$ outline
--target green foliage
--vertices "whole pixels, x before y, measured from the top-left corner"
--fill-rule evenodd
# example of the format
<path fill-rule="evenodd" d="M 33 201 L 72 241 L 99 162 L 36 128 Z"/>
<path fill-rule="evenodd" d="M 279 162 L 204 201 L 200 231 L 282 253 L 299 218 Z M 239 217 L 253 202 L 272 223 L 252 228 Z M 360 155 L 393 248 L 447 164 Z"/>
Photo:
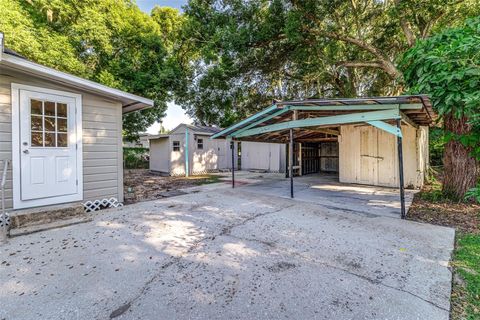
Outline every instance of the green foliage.
<path fill-rule="evenodd" d="M 433 166 L 441 166 L 443 163 L 443 155 L 445 147 L 446 139 L 445 134 L 443 129 L 436 127 L 432 127 L 434 128 L 430 128 L 429 137 L 429 142 L 430 164 Z"/>
<path fill-rule="evenodd" d="M 416 46 L 406 52 L 403 57 L 400 65 L 404 72 L 404 78 L 412 93 L 425 93 L 431 96 L 434 108 L 441 116 L 452 115 L 457 119 L 468 118 L 472 129 L 468 134 L 460 135 L 449 132 L 445 132 L 447 139 L 456 139 L 472 150 L 472 154 L 480 159 L 480 93 L 478 89 L 480 85 L 480 16 L 466 22 L 463 26 L 446 30 L 433 36 L 427 40 L 419 41 Z"/>
<path fill-rule="evenodd" d="M 456 23 L 460 18 L 480 13 L 480 3 L 475 0 L 456 1 L 451 0 L 357 1 L 331 0 L 250 0 L 190 0 L 186 10 L 186 21 L 183 31 L 185 41 L 191 49 L 192 62 L 185 70 L 189 85 L 177 101 L 188 110 L 189 114 L 204 123 L 225 126 L 265 107 L 274 99 L 304 98 L 393 94 L 401 91 L 398 80 L 400 74 L 395 65 L 397 58 L 417 40 L 426 37 L 437 28 Z"/>
<path fill-rule="evenodd" d="M 480 238 L 480 234 L 466 234 L 458 236 L 454 258 L 454 264 L 456 271 L 463 279 L 465 283 L 465 295 L 463 303 L 464 310 L 463 311 L 462 318 L 472 320 L 480 318 Z"/>
<path fill-rule="evenodd" d="M 145 148 L 135 147 L 129 148 L 123 148 L 124 167 L 127 169 L 149 169 L 149 149 Z"/>
<path fill-rule="evenodd" d="M 152 124 L 163 116 L 167 107 L 166 102 L 171 100 L 181 81 L 181 69 L 170 51 L 172 37 L 165 25 L 177 25 L 181 19 L 180 15 L 163 15 L 162 25 L 139 9 L 132 0 L 99 0 L 65 1 L 38 0 L 34 1 L 0 0 L 2 15 L 0 22 L 0 30 L 5 33 L 6 46 L 39 63 L 133 93 L 153 99 L 155 104 L 154 108 L 124 116 L 124 133 L 127 140 L 136 140 L 138 132 L 143 132 Z M 161 8 L 156 8 L 155 12 L 161 11 Z"/>
<path fill-rule="evenodd" d="M 478 202 L 476 203 L 480 203 L 480 183 L 478 183 L 476 187 L 470 189 L 465 195 L 465 201 L 470 201 L 472 200 Z"/>
<path fill-rule="evenodd" d="M 449 197 L 448 197 L 443 193 L 441 185 L 437 180 L 433 179 L 432 179 L 430 187 L 428 190 L 423 190 L 419 193 L 419 197 L 423 200 L 435 203 L 449 201 Z"/>

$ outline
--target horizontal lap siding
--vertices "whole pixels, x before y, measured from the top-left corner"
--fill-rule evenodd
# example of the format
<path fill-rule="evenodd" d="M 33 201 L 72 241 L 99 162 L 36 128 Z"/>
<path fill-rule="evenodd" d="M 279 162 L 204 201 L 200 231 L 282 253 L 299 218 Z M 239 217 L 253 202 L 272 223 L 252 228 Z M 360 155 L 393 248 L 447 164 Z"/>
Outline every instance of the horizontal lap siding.
<path fill-rule="evenodd" d="M 9 169 L 7 172 L 7 178 L 5 188 L 5 202 L 7 208 L 13 208 L 13 188 L 11 164 L 12 154 L 12 136 L 11 113 L 11 92 L 10 85 L 12 78 L 2 74 L 0 77 L 0 180 L 3 169 L 4 161 L 9 159 L 10 163 Z"/>
<path fill-rule="evenodd" d="M 84 196 L 85 200 L 91 200 L 114 197 L 123 202 L 123 179 L 118 173 L 122 174 L 123 170 L 121 150 L 121 107 L 116 103 L 112 103 L 95 99 L 92 96 L 84 98 L 83 104 L 83 142 L 84 178 Z"/>
<path fill-rule="evenodd" d="M 18 83 L 82 94 L 83 111 L 82 115 L 83 137 L 83 168 L 84 200 L 90 200 L 115 197 L 123 202 L 123 170 L 121 141 L 122 127 L 122 119 L 121 106 L 119 102 L 111 101 L 95 95 L 90 94 L 27 75 L 9 70 L 3 70 L 0 79 L 0 160 L 12 160 L 11 90 L 11 83 Z M 13 207 L 12 186 L 12 173 L 10 169 L 7 176 L 6 191 L 6 203 L 8 208 Z"/>

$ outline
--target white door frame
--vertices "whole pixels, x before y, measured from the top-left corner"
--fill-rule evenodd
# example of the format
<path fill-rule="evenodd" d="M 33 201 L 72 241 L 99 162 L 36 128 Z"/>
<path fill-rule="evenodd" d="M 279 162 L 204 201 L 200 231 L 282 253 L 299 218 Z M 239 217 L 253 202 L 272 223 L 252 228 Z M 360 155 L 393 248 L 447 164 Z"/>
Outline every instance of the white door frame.
<path fill-rule="evenodd" d="M 51 205 L 83 200 L 83 172 L 82 119 L 82 95 L 74 93 L 15 83 L 11 83 L 11 90 L 12 116 L 12 163 L 13 185 L 13 209 L 27 208 L 40 206 Z M 20 123 L 21 119 L 20 114 L 20 90 L 27 90 L 41 93 L 65 96 L 75 99 L 76 136 L 77 154 L 76 153 L 77 160 L 76 165 L 78 184 L 77 192 L 76 194 L 30 200 L 21 200 L 21 173 Z"/>

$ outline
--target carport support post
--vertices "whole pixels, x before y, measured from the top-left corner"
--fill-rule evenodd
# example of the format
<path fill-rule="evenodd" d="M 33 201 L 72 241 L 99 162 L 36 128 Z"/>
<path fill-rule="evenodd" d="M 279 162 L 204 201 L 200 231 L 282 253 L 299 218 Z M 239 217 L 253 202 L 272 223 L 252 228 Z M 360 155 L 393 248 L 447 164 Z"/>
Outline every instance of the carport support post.
<path fill-rule="evenodd" d="M 404 181 L 403 157 L 402 137 L 397 135 L 398 161 L 399 159 L 399 178 L 400 190 L 401 212 L 401 218 L 404 219 L 406 218 L 405 200 Z M 397 126 L 400 131 L 401 129 L 401 119 L 397 119 Z"/>
<path fill-rule="evenodd" d="M 234 141 L 232 138 L 230 145 L 231 149 L 231 153 L 232 173 L 232 188 L 236 187 L 235 186 L 235 177 L 234 170 L 235 172 L 234 165 L 234 145 Z"/>
<path fill-rule="evenodd" d="M 293 152 L 293 142 L 294 144 L 293 137 L 293 129 L 290 129 L 290 134 L 289 153 L 289 168 L 290 184 L 290 188 L 291 198 L 294 198 L 293 179 L 293 161 L 294 157 Z"/>

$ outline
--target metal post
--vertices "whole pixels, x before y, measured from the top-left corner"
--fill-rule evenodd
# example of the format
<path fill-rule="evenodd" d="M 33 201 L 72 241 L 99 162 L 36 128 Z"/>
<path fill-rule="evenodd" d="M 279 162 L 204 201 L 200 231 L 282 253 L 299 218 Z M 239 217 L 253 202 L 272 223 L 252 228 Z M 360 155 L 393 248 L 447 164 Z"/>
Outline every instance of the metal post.
<path fill-rule="evenodd" d="M 232 188 L 236 187 L 235 186 L 235 175 L 234 170 L 235 172 L 234 163 L 234 145 L 234 140 L 232 139 L 230 147 L 231 147 L 231 158 L 232 168 Z"/>
<path fill-rule="evenodd" d="M 403 158 L 403 152 L 402 141 L 402 137 L 398 136 L 397 137 L 398 158 L 399 162 L 399 178 L 400 190 L 401 212 L 401 218 L 404 219 L 406 218 L 405 197 L 404 184 L 404 179 Z M 401 129 L 401 119 L 397 119 L 397 126 L 400 131 Z"/>
<path fill-rule="evenodd" d="M 185 136 L 185 173 L 186 177 L 189 177 L 189 132 L 188 127 L 186 127 Z"/>
<path fill-rule="evenodd" d="M 290 184 L 290 188 L 291 198 L 294 198 L 293 179 L 293 161 L 294 157 L 293 152 L 293 129 L 290 129 L 290 134 L 289 153 L 289 168 Z"/>

